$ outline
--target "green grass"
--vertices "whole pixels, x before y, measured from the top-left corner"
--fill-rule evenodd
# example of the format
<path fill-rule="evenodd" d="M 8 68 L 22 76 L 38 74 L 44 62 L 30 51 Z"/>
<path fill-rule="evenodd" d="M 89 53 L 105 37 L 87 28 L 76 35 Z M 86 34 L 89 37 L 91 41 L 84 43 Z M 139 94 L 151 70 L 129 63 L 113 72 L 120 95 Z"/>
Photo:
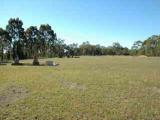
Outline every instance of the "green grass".
<path fill-rule="evenodd" d="M 0 66 L 0 119 L 15 120 L 32 120 L 36 119 L 41 120 L 108 120 L 138 120 L 142 119 L 147 120 L 160 120 L 160 58 L 136 57 L 119 57 L 105 56 L 103 57 L 82 57 L 78 59 L 69 59 L 65 58 L 61 59 L 50 59 L 61 65 L 54 67 L 41 66 L 39 67 L 27 66 L 12 66 L 8 64 L 7 66 Z M 33 62 L 30 60 L 24 61 L 25 62 Z M 41 60 L 43 63 L 45 60 Z"/>

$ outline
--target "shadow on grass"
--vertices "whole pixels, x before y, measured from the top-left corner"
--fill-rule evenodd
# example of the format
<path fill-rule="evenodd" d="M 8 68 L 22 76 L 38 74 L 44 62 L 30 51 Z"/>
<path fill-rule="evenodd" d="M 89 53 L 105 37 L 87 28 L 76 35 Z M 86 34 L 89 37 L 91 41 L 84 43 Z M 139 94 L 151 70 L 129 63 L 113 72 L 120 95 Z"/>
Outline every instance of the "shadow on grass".
<path fill-rule="evenodd" d="M 80 58 L 80 56 L 74 56 L 76 57 L 72 57 L 75 58 Z"/>
<path fill-rule="evenodd" d="M 69 58 L 80 58 L 80 56 L 74 56 L 72 57 L 66 57 Z"/>
<path fill-rule="evenodd" d="M 0 63 L 0 67 L 1 65 L 4 66 L 8 64 L 4 63 Z"/>
<path fill-rule="evenodd" d="M 19 63 L 17 64 L 13 63 L 10 65 L 15 66 L 45 66 L 54 67 L 59 66 L 59 64 L 53 65 L 48 65 L 44 64 L 34 65 L 30 63 Z"/>
<path fill-rule="evenodd" d="M 7 65 L 7 64 L 12 62 L 8 61 L 2 61 L 4 62 L 0 62 L 0 65 Z"/>

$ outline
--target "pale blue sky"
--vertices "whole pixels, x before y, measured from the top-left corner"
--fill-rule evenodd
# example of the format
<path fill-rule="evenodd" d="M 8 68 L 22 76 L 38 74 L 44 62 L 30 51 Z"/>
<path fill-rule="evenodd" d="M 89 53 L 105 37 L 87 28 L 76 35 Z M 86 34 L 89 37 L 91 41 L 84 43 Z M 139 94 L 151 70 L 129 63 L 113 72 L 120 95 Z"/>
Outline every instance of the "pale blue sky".
<path fill-rule="evenodd" d="M 32 25 L 40 26 L 38 25 L 42 24 L 46 24 L 47 23 L 51 25 L 59 37 L 65 39 L 66 43 L 72 43 L 74 42 L 80 44 L 84 41 L 89 41 L 93 44 L 100 44 L 105 46 L 112 45 L 113 42 L 118 42 L 124 46 L 130 47 L 134 41 L 139 40 L 143 40 L 150 36 L 154 34 L 160 34 L 160 0 L 0 0 L 0 27 L 5 28 L 9 18 L 14 17 L 12 18 L 18 17 L 23 20 L 25 29 L 26 28 Z"/>

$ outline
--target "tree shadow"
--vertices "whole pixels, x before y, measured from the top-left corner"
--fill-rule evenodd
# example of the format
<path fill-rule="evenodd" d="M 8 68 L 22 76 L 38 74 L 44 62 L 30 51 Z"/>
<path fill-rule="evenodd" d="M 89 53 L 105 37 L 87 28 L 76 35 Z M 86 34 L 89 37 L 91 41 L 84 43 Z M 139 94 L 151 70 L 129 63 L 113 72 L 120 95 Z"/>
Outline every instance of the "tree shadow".
<path fill-rule="evenodd" d="M 1 60 L 0 65 L 7 65 L 7 64 L 12 62 L 9 61 L 2 61 Z"/>
<path fill-rule="evenodd" d="M 0 67 L 1 65 L 4 66 L 8 64 L 4 63 L 0 63 Z"/>
<path fill-rule="evenodd" d="M 13 63 L 10 65 L 15 66 L 44 66 L 55 67 L 60 65 L 61 64 L 50 65 L 44 64 L 34 65 L 31 63 L 19 63 L 17 64 Z"/>

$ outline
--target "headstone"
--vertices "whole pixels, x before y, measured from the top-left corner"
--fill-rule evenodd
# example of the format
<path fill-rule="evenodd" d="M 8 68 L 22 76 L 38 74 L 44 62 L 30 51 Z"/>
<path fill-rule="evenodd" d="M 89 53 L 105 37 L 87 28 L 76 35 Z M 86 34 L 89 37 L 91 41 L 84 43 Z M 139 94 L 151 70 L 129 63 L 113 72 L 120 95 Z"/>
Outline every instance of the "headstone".
<path fill-rule="evenodd" d="M 54 66 L 53 61 L 46 61 L 46 65 L 49 66 Z"/>

